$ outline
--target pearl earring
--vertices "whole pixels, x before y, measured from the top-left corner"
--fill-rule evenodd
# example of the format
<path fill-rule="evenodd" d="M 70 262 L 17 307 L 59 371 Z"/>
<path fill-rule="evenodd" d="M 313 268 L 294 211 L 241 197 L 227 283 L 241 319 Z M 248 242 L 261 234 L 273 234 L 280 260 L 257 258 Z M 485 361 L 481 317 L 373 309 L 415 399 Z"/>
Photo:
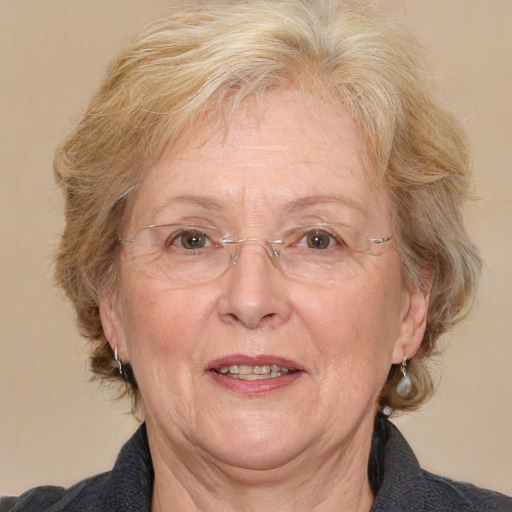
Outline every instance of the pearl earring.
<path fill-rule="evenodd" d="M 412 388 L 412 382 L 406 371 L 407 361 L 406 355 L 404 359 L 401 364 L 401 371 L 403 375 L 401 379 L 396 388 L 398 394 L 403 397 L 407 396 L 410 392 Z"/>

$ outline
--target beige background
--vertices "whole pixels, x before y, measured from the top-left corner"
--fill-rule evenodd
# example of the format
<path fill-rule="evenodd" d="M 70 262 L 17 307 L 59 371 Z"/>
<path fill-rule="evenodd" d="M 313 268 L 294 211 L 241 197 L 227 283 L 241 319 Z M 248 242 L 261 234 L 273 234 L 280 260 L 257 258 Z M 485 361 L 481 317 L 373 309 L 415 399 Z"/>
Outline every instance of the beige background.
<path fill-rule="evenodd" d="M 0 494 L 18 493 L 30 486 L 51 482 L 67 485 L 90 474 L 109 469 L 119 448 L 135 427 L 125 404 L 113 404 L 107 391 L 88 381 L 84 344 L 74 329 L 72 311 L 52 285 L 50 268 L 52 255 L 62 225 L 60 196 L 54 185 L 51 166 L 53 149 L 77 118 L 99 80 L 106 62 L 146 23 L 169 12 L 176 2 L 165 0 L 0 0 L 0 328 Z M 402 19 L 429 46 L 442 89 L 459 116 L 464 119 L 474 144 L 474 159 L 481 199 L 473 211 L 475 236 L 482 246 L 487 265 L 481 293 L 472 317 L 450 337 L 446 356 L 439 368 L 441 384 L 436 397 L 422 412 L 409 414 L 398 421 L 425 468 L 512 494 L 512 376 L 512 311 L 510 297 L 512 285 L 512 186 L 511 41 L 512 0 L 377 0 L 389 15 Z"/>

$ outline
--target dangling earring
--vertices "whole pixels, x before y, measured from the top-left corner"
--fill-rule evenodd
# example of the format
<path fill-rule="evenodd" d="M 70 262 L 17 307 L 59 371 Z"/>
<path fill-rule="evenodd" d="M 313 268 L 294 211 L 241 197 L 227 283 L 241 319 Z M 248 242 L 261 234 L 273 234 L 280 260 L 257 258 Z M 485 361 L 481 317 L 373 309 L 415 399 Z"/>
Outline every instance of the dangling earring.
<path fill-rule="evenodd" d="M 114 352 L 114 356 L 115 360 L 118 364 L 119 368 L 118 369 L 119 374 L 122 375 L 123 375 L 123 368 L 122 363 L 119 357 L 118 352 L 118 348 L 116 347 Z"/>
<path fill-rule="evenodd" d="M 406 355 L 404 359 L 401 364 L 401 371 L 403 375 L 402 379 L 401 379 L 396 388 L 396 392 L 403 397 L 407 396 L 410 392 L 412 388 L 412 382 L 406 371 L 407 361 Z"/>

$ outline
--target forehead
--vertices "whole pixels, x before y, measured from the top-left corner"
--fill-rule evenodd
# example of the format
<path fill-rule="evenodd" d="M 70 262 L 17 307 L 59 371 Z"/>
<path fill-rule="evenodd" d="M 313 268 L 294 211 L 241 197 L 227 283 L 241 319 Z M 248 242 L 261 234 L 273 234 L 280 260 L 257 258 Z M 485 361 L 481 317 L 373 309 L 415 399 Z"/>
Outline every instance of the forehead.
<path fill-rule="evenodd" d="M 273 160 L 275 165 L 319 163 L 331 167 L 343 164 L 356 170 L 362 167 L 363 153 L 355 125 L 348 114 L 338 105 L 328 104 L 311 94 L 290 90 L 280 94 L 272 93 L 262 103 L 253 98 L 245 102 L 227 130 L 219 130 L 218 126 L 200 128 L 196 144 L 193 140 L 175 159 L 183 161 L 203 158 L 207 160 L 215 156 L 220 160 L 234 159 L 242 167 L 250 160 L 252 169 L 267 168 Z"/>
<path fill-rule="evenodd" d="M 131 218 L 149 223 L 156 222 L 160 211 L 170 211 L 183 206 L 225 211 L 228 217 L 232 215 L 257 217 L 267 213 L 276 216 L 303 206 L 311 207 L 315 202 L 330 203 L 365 212 L 368 205 L 373 205 L 385 195 L 371 179 L 371 174 L 364 166 L 363 149 L 354 123 L 346 113 L 314 98 L 290 92 L 268 98 L 262 106 L 255 101 L 247 102 L 225 132 L 209 126 L 199 126 L 196 139 L 177 155 L 164 155 L 149 173 L 147 177 L 129 203 L 128 213 Z"/>

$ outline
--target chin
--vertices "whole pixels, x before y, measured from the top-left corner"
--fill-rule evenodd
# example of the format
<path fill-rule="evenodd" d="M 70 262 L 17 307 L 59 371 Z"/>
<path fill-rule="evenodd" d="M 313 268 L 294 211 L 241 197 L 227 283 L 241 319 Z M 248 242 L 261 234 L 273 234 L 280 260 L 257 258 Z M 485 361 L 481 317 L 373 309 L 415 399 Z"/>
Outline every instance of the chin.
<path fill-rule="evenodd" d="M 220 460 L 232 468 L 253 471 L 267 471 L 281 468 L 296 459 L 297 454 L 302 450 L 297 450 L 283 449 L 282 446 L 277 445 L 275 446 L 266 446 L 263 451 L 251 451 L 248 449 L 242 453 L 239 449 L 235 452 L 225 452 L 221 454 L 215 454 Z"/>
<path fill-rule="evenodd" d="M 276 424 L 256 425 L 241 422 L 224 430 L 224 434 L 208 440 L 203 440 L 203 448 L 210 452 L 216 459 L 236 468 L 251 470 L 269 470 L 281 467 L 301 454 L 312 441 L 304 438 L 304 428 L 289 426 L 280 421 Z"/>

